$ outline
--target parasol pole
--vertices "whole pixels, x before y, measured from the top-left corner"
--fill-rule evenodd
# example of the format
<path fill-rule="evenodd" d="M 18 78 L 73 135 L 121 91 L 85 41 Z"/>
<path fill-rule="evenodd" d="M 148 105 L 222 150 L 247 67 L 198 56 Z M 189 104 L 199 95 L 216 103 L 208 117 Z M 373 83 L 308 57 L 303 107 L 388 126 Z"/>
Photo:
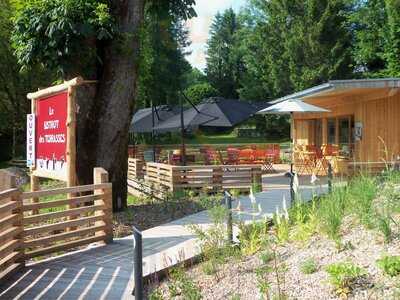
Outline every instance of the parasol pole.
<path fill-rule="evenodd" d="M 181 161 L 182 165 L 186 165 L 186 157 L 185 140 L 185 135 L 184 120 L 184 116 L 183 112 L 184 112 L 182 100 L 182 97 L 178 97 L 180 98 L 180 114 L 181 132 Z"/>
<path fill-rule="evenodd" d="M 153 162 L 156 162 L 155 143 L 154 140 L 155 133 L 154 129 L 155 123 L 154 114 L 155 110 L 154 108 L 153 101 L 151 101 L 152 120 L 152 128 L 151 139 L 153 155 Z"/>
<path fill-rule="evenodd" d="M 290 124 L 291 122 L 290 129 L 290 134 L 291 140 L 290 145 L 291 149 L 291 161 L 290 170 L 291 174 L 293 174 L 293 170 L 294 154 L 294 123 L 293 112 L 290 112 Z"/>

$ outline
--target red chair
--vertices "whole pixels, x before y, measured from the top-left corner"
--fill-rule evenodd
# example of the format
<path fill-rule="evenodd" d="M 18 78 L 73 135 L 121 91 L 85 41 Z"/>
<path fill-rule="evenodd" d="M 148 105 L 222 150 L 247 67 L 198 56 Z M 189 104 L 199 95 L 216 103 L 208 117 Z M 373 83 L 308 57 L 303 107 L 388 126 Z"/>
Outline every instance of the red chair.
<path fill-rule="evenodd" d="M 239 156 L 240 150 L 236 148 L 227 148 L 227 164 L 230 165 L 234 165 L 239 164 Z"/>
<path fill-rule="evenodd" d="M 207 148 L 203 153 L 203 155 L 204 161 L 206 165 L 214 165 L 218 163 L 224 164 L 223 163 L 218 160 L 220 159 L 218 154 L 215 150 L 211 148 Z"/>
<path fill-rule="evenodd" d="M 239 153 L 239 163 L 242 164 L 251 164 L 253 163 L 255 159 L 254 158 L 254 150 L 250 149 L 241 149 Z"/>
<path fill-rule="evenodd" d="M 281 159 L 280 158 L 280 151 L 281 153 L 280 145 L 278 144 L 274 144 L 273 147 L 274 163 L 280 163 Z"/>

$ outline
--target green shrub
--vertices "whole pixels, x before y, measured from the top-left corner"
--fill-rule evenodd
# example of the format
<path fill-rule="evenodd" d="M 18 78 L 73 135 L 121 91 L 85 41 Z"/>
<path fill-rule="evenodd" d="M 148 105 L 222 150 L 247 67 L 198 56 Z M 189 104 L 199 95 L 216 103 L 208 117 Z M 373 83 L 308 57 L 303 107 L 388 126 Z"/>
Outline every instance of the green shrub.
<path fill-rule="evenodd" d="M 294 206 L 290 209 L 289 214 L 294 226 L 292 226 L 291 234 L 291 238 L 294 240 L 304 242 L 306 241 L 316 232 L 318 223 L 317 207 L 317 203 L 314 199 L 311 203 L 301 203 L 298 201 L 296 201 Z"/>
<path fill-rule="evenodd" d="M 195 284 L 191 278 L 187 276 L 183 268 L 184 267 L 177 267 L 171 270 L 170 275 L 171 282 L 168 286 L 170 297 L 173 298 L 177 296 L 181 296 L 185 299 L 197 300 L 202 298 L 199 288 Z"/>
<path fill-rule="evenodd" d="M 391 219 L 389 216 L 385 215 L 378 215 L 376 216 L 377 222 L 377 228 L 383 235 L 386 243 L 390 242 L 392 240 L 393 232 L 392 234 L 391 223 Z"/>
<path fill-rule="evenodd" d="M 400 256 L 384 256 L 384 257 L 378 260 L 377 259 L 377 264 L 383 271 L 386 274 L 393 277 L 394 276 L 400 275 Z"/>
<path fill-rule="evenodd" d="M 270 251 L 267 250 L 263 252 L 260 255 L 260 259 L 263 264 L 267 264 L 268 263 L 274 259 L 274 254 Z"/>
<path fill-rule="evenodd" d="M 202 265 L 202 269 L 204 273 L 204 274 L 208 275 L 212 275 L 216 273 L 217 273 L 218 269 L 217 268 L 217 264 L 216 260 L 212 259 L 211 260 L 205 261 Z"/>
<path fill-rule="evenodd" d="M 361 223 L 369 228 L 373 228 L 374 213 L 373 204 L 373 200 L 375 199 L 377 191 L 377 184 L 376 179 L 365 175 L 360 175 L 351 181 L 349 185 L 349 189 L 348 210 L 356 215 Z"/>
<path fill-rule="evenodd" d="M 330 282 L 333 286 L 336 293 L 340 296 L 346 297 L 352 290 L 352 286 L 355 282 L 355 281 L 367 273 L 361 268 L 351 263 L 340 262 L 342 263 L 337 263 L 326 266 L 326 272 L 328 273 Z"/>
<path fill-rule="evenodd" d="M 278 212 L 273 216 L 275 233 L 278 242 L 280 243 L 284 243 L 288 241 L 289 240 L 290 226 L 289 217 L 284 215 L 282 216 Z"/>
<path fill-rule="evenodd" d="M 148 298 L 150 300 L 162 300 L 164 299 L 161 291 L 160 288 L 157 288 L 155 289 L 149 293 Z"/>
<path fill-rule="evenodd" d="M 240 246 L 241 250 L 244 255 L 251 255 L 259 251 L 266 239 L 266 223 L 260 222 L 253 222 L 247 226 L 243 223 L 240 224 L 239 227 L 240 232 L 239 235 Z"/>
<path fill-rule="evenodd" d="M 336 188 L 329 194 L 322 198 L 319 204 L 318 209 L 318 221 L 320 225 L 321 230 L 331 239 L 338 243 L 339 243 L 340 239 L 340 228 L 343 220 L 344 214 L 344 205 L 346 200 L 347 194 L 347 188 Z"/>
<path fill-rule="evenodd" d="M 300 271 L 304 274 L 311 274 L 316 272 L 318 268 L 317 264 L 314 259 L 310 258 L 300 264 Z"/>

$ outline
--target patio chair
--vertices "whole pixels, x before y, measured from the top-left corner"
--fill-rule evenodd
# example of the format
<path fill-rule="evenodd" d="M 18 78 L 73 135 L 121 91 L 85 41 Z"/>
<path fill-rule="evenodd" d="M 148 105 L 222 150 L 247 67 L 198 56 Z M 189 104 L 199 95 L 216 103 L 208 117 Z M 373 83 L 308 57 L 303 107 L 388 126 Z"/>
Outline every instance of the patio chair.
<path fill-rule="evenodd" d="M 208 148 L 203 152 L 203 156 L 204 162 L 206 165 L 214 165 L 218 163 L 219 161 L 218 153 L 213 149 L 212 148 Z"/>
<path fill-rule="evenodd" d="M 303 145 L 295 145 L 294 148 L 293 157 L 294 161 L 293 162 L 295 166 L 296 172 L 300 175 L 305 173 L 308 171 L 309 165 L 307 164 L 307 160 L 304 153 L 304 148 L 301 146 Z"/>
<path fill-rule="evenodd" d="M 327 175 L 328 173 L 328 169 L 329 161 L 322 151 L 322 149 L 317 149 L 316 153 L 316 157 L 315 170 L 314 168 L 315 174 L 323 175 Z"/>
<path fill-rule="evenodd" d="M 259 149 L 255 150 L 254 151 L 254 161 L 253 163 L 262 165 L 262 169 L 267 172 L 273 172 L 275 171 L 273 167 L 274 156 L 272 155 L 269 156 L 267 153 L 267 150 Z"/>
<path fill-rule="evenodd" d="M 281 149 L 279 144 L 273 144 L 273 149 L 274 159 L 274 163 L 280 163 L 281 161 L 280 155 Z"/>
<path fill-rule="evenodd" d="M 252 164 L 254 161 L 254 150 L 250 149 L 241 149 L 239 153 L 239 163 L 242 164 Z"/>
<path fill-rule="evenodd" d="M 239 156 L 240 150 L 236 148 L 227 148 L 227 164 L 230 165 L 234 165 L 239 164 Z"/>

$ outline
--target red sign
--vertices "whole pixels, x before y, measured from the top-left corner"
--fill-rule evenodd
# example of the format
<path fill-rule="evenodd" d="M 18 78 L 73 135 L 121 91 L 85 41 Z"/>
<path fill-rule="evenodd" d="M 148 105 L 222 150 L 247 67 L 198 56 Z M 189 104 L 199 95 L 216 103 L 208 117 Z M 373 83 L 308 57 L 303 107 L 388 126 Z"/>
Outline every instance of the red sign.
<path fill-rule="evenodd" d="M 36 158 L 37 162 L 36 166 L 41 169 L 56 171 L 60 171 L 65 168 L 66 156 L 66 151 L 67 129 L 66 123 L 67 119 L 67 107 L 68 95 L 66 91 L 62 93 L 37 100 L 36 107 Z"/>

